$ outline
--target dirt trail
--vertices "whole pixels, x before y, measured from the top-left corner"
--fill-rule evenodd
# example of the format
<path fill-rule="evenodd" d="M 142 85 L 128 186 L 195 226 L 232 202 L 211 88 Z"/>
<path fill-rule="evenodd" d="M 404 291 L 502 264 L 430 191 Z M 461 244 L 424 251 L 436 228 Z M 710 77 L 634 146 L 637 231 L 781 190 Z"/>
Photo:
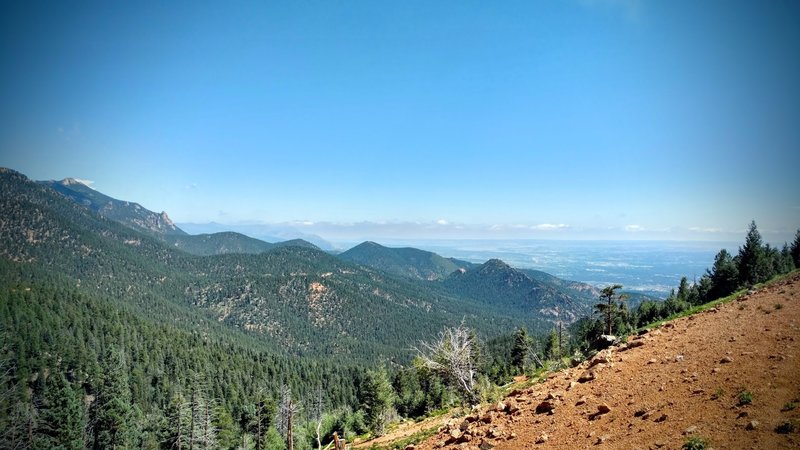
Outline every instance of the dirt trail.
<path fill-rule="evenodd" d="M 554 374 L 543 383 L 508 396 L 502 405 L 485 408 L 466 418 L 450 420 L 441 432 L 416 447 L 424 450 L 437 448 L 492 449 L 679 449 L 691 435 L 706 438 L 715 449 L 763 449 L 800 448 L 800 307 L 800 273 L 755 292 L 705 312 L 676 320 L 603 352 L 581 366 Z M 787 421 L 794 423 L 795 431 L 780 435 L 774 428 Z M 741 391 L 751 392 L 752 404 L 739 405 Z"/>

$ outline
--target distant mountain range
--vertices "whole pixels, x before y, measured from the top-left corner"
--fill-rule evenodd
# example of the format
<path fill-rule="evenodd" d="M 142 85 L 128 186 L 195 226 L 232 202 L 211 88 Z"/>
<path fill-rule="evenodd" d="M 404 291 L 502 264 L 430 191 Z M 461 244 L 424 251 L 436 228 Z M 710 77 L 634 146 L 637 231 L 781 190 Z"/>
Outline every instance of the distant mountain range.
<path fill-rule="evenodd" d="M 173 224 L 165 214 L 149 211 L 135 203 L 113 199 L 73 180 L 33 182 L 17 172 L 0 169 L 0 200 L 4 216 L 0 222 L 0 256 L 9 264 L 8 277 L 19 279 L 59 278 L 81 291 L 107 297 L 109 302 L 170 326 L 217 328 L 263 340 L 268 347 L 300 354 L 329 355 L 359 359 L 407 358 L 413 344 L 463 320 L 485 338 L 511 332 L 519 325 L 536 332 L 548 331 L 557 320 L 569 322 L 591 312 L 598 290 L 581 283 L 562 280 L 542 272 L 515 269 L 496 259 L 479 265 L 412 248 L 391 248 L 367 241 L 339 255 L 329 254 L 302 239 L 273 244 L 232 232 L 190 235 Z"/>
<path fill-rule="evenodd" d="M 51 188 L 77 203 L 88 208 L 104 217 L 141 232 L 148 234 L 164 241 L 179 249 L 195 255 L 203 256 L 232 253 L 260 253 L 277 246 L 295 246 L 319 248 L 303 239 L 295 239 L 274 244 L 250 237 L 240 233 L 229 231 L 213 233 L 189 234 L 174 224 L 165 212 L 158 213 L 148 210 L 137 203 L 118 200 L 101 193 L 73 178 L 67 178 L 60 181 L 40 181 L 40 183 Z"/>

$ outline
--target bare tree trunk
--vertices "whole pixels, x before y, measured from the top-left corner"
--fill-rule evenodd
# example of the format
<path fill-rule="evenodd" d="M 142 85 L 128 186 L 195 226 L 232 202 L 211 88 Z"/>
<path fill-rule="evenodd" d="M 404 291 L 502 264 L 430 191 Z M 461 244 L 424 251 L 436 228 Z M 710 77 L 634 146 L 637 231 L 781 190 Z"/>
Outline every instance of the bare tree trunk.
<path fill-rule="evenodd" d="M 293 424 L 293 412 L 291 407 L 289 414 L 287 418 L 287 450 L 293 450 L 293 438 L 292 434 L 293 434 L 292 430 Z"/>

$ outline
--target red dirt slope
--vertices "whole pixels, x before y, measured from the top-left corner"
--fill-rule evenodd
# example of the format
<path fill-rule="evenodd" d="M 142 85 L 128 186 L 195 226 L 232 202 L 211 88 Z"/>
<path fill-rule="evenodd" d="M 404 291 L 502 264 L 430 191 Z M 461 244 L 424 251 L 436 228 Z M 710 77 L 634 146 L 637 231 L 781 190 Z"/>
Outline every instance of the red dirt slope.
<path fill-rule="evenodd" d="M 692 436 L 706 438 L 715 449 L 763 449 L 800 448 L 800 273 L 758 291 L 702 313 L 676 320 L 610 349 L 578 367 L 554 374 L 545 382 L 520 392 L 514 392 L 500 404 L 480 410 L 465 418 L 451 420 L 440 432 L 415 449 L 453 448 L 476 449 L 657 449 L 678 449 Z M 782 435 L 774 429 L 787 422 L 794 424 L 794 431 Z M 738 404 L 741 391 L 751 392 L 752 402 L 746 405 Z"/>

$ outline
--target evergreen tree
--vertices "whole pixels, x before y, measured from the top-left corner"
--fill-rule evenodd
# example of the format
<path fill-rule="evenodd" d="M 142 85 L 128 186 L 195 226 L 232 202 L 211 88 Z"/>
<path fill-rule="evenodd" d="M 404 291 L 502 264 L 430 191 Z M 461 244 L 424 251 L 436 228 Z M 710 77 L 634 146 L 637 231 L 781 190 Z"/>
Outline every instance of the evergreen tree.
<path fill-rule="evenodd" d="M 378 436 L 383 435 L 388 421 L 393 404 L 393 400 L 394 394 L 385 369 L 381 368 L 377 370 L 368 370 L 362 388 L 362 400 L 368 426 L 373 433 Z"/>
<path fill-rule="evenodd" d="M 39 446 L 43 448 L 55 448 L 67 450 L 71 449 L 80 450 L 85 447 L 85 438 L 86 416 L 85 409 L 81 395 L 72 388 L 62 373 L 55 373 L 48 378 L 47 385 L 41 407 L 39 411 L 39 417 L 37 433 L 39 437 Z"/>
<path fill-rule="evenodd" d="M 739 284 L 742 286 L 751 286 L 769 280 L 773 274 L 773 268 L 763 245 L 761 236 L 757 229 L 755 221 L 751 221 L 744 246 L 739 248 L 739 253 L 737 257 L 739 276 Z"/>
<path fill-rule="evenodd" d="M 517 329 L 514 336 L 514 340 L 511 357 L 511 364 L 517 369 L 518 373 L 524 372 L 530 350 L 533 343 L 532 339 L 528 334 L 526 329 L 523 327 Z"/>
<path fill-rule="evenodd" d="M 711 286 L 708 295 L 708 300 L 713 300 L 724 297 L 731 294 L 736 291 L 738 285 L 739 275 L 737 266 L 733 258 L 727 250 L 723 249 L 716 255 L 713 267 L 711 271 L 707 271 L 711 281 Z"/>
<path fill-rule="evenodd" d="M 618 294 L 615 292 L 623 287 L 619 284 L 612 285 L 602 289 L 600 299 L 602 302 L 595 306 L 598 312 L 603 316 L 605 324 L 606 331 L 608 335 L 612 335 L 614 330 L 614 326 L 622 312 L 621 306 L 617 304 L 618 301 L 621 305 L 628 297 L 623 294 Z"/>
<path fill-rule="evenodd" d="M 796 233 L 795 238 L 790 247 L 790 252 L 792 259 L 795 268 L 800 268 L 800 229 L 798 229 Z"/>
<path fill-rule="evenodd" d="M 555 329 L 552 329 L 548 336 L 546 341 L 544 350 L 545 358 L 550 360 L 555 359 L 559 356 L 559 342 L 558 335 Z"/>
<path fill-rule="evenodd" d="M 121 449 L 130 448 L 133 443 L 132 434 L 135 430 L 134 418 L 135 412 L 131 405 L 131 393 L 129 387 L 127 369 L 123 352 L 113 350 L 108 352 L 103 362 L 103 380 L 93 407 L 93 413 L 94 449 Z"/>

